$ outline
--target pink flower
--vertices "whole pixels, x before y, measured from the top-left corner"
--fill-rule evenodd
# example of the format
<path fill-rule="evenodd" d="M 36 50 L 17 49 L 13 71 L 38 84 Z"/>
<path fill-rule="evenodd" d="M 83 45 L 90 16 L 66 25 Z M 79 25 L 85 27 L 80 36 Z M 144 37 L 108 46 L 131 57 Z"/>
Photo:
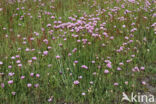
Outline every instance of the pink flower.
<path fill-rule="evenodd" d="M 10 69 L 13 67 L 10 65 L 7 67 Z"/>
<path fill-rule="evenodd" d="M 119 66 L 117 69 L 118 71 L 122 70 Z"/>
<path fill-rule="evenodd" d="M 32 57 L 32 60 L 37 60 L 37 57 Z"/>
<path fill-rule="evenodd" d="M 0 65 L 4 64 L 2 63 L 4 62 L 0 61 Z"/>
<path fill-rule="evenodd" d="M 144 81 L 141 82 L 143 83 L 141 84 L 146 85 L 146 82 Z"/>
<path fill-rule="evenodd" d="M 30 73 L 30 76 L 33 77 L 34 75 L 34 73 Z"/>
<path fill-rule="evenodd" d="M 96 61 L 92 61 L 93 65 L 95 62 Z"/>
<path fill-rule="evenodd" d="M 22 64 L 18 64 L 18 67 L 22 67 Z"/>
<path fill-rule="evenodd" d="M 39 78 L 40 76 L 40 74 L 36 74 L 36 77 Z"/>
<path fill-rule="evenodd" d="M 145 67 L 142 67 L 139 69 L 144 70 L 145 70 Z"/>
<path fill-rule="evenodd" d="M 48 55 L 48 51 L 44 51 L 43 53 L 44 55 Z"/>
<path fill-rule="evenodd" d="M 58 55 L 57 54 L 56 59 L 60 59 L 60 56 Z"/>
<path fill-rule="evenodd" d="M 5 87 L 4 83 L 1 83 L 1 88 L 4 88 Z"/>
<path fill-rule="evenodd" d="M 125 84 L 128 85 L 128 81 L 125 81 Z"/>
<path fill-rule="evenodd" d="M 109 68 L 113 68 L 112 67 L 111 63 L 107 63 L 107 65 L 105 65 Z"/>
<path fill-rule="evenodd" d="M 52 102 L 53 100 L 53 96 L 49 98 L 48 101 L 48 102 Z"/>
<path fill-rule="evenodd" d="M 69 53 L 68 52 L 68 56 L 71 56 L 73 54 Z"/>
<path fill-rule="evenodd" d="M 17 92 L 12 92 L 12 95 L 15 95 L 16 93 Z"/>
<path fill-rule="evenodd" d="M 32 85 L 33 84 L 28 83 L 27 86 L 28 87 L 30 88 Z"/>
<path fill-rule="evenodd" d="M 76 64 L 79 62 L 76 60 L 73 62 Z"/>
<path fill-rule="evenodd" d="M 15 73 L 10 72 L 8 75 L 9 76 L 13 76 Z"/>
<path fill-rule="evenodd" d="M 8 83 L 9 84 L 13 84 L 13 80 L 9 80 Z"/>
<path fill-rule="evenodd" d="M 24 79 L 25 77 L 26 76 L 21 76 L 21 79 Z"/>
<path fill-rule="evenodd" d="M 116 82 L 116 83 L 113 84 L 116 86 L 120 85 Z"/>
<path fill-rule="evenodd" d="M 89 68 L 85 65 L 82 65 L 81 68 L 87 69 Z"/>
<path fill-rule="evenodd" d="M 39 87 L 39 84 L 35 84 L 34 86 L 35 88 Z"/>
<path fill-rule="evenodd" d="M 104 70 L 104 73 L 107 74 L 109 73 L 109 70 Z"/>
<path fill-rule="evenodd" d="M 82 95 L 85 96 L 87 94 L 83 92 Z"/>
<path fill-rule="evenodd" d="M 121 62 L 118 64 L 122 66 L 125 64 Z"/>
<path fill-rule="evenodd" d="M 47 27 L 51 27 L 51 24 L 47 24 Z"/>
<path fill-rule="evenodd" d="M 75 82 L 74 80 L 74 85 L 78 85 L 79 83 L 79 81 L 77 79 Z"/>

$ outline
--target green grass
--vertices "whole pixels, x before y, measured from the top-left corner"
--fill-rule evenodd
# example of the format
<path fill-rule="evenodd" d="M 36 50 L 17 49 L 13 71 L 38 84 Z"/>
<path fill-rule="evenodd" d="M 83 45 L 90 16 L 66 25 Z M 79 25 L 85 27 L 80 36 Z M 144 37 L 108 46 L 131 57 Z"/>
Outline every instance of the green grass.
<path fill-rule="evenodd" d="M 4 88 L 0 87 L 0 104 L 49 104 L 47 103 L 61 104 L 65 103 L 70 104 L 125 104 L 121 102 L 122 96 L 122 92 L 126 92 L 129 96 L 132 92 L 136 93 L 141 92 L 148 92 L 146 86 L 141 83 L 144 79 L 146 77 L 155 75 L 156 71 L 156 40 L 154 27 L 150 26 L 156 22 L 155 17 L 153 17 L 155 7 L 151 0 L 150 8 L 144 11 L 145 2 L 139 2 L 139 4 L 135 4 L 122 1 L 118 3 L 111 0 L 96 0 L 96 2 L 91 0 L 55 0 L 55 2 L 51 2 L 51 0 L 43 0 L 34 2 L 31 0 L 27 0 L 23 3 L 16 2 L 11 4 L 8 4 L 7 0 L 1 0 L 0 5 L 1 10 L 0 13 L 0 61 L 4 63 L 0 67 L 0 84 L 4 83 Z M 78 32 L 71 32 L 71 28 L 67 28 L 57 29 L 52 26 L 59 25 L 54 23 L 56 21 L 62 21 L 62 23 L 67 23 L 69 22 L 74 23 L 81 18 L 81 16 L 85 18 L 84 22 L 88 23 L 91 22 L 92 24 L 97 23 L 94 27 L 93 33 L 97 33 L 101 37 L 95 37 L 85 29 Z M 131 69 L 137 66 L 140 67 L 145 66 L 145 71 L 133 72 Z M 110 60 L 112 64 L 112 68 L 108 68 L 106 65 L 105 60 Z M 120 8 L 116 13 L 111 11 L 114 7 L 120 7 Z M 18 67 L 16 61 L 21 60 L 22 67 Z M 37 57 L 37 60 L 33 60 L 31 64 L 27 61 L 32 59 L 32 57 Z M 119 47 L 124 46 L 123 51 L 117 52 L 116 50 L 121 48 Z M 25 48 L 36 49 L 33 51 L 27 52 Z M 13 60 L 11 57 L 18 55 L 21 57 Z M 44 56 L 42 52 L 48 50 L 48 55 Z M 14 76 L 8 76 L 9 72 L 15 72 Z M 79 80 L 79 84 L 74 86 L 73 82 Z M 9 85 L 8 80 L 14 80 L 13 84 Z M 69 17 L 76 18 L 75 22 L 71 21 Z M 130 13 L 124 14 L 125 10 L 133 11 Z M 107 23 L 103 26 L 104 30 L 100 29 L 102 23 Z M 88 39 L 85 45 L 82 41 L 83 39 Z M 109 70 L 108 74 L 103 73 L 105 69 Z M 32 84 L 31 88 L 26 87 L 28 83 Z M 137 31 L 131 32 L 132 28 L 137 28 Z M 81 68 L 82 65 L 86 65 L 88 69 Z M 52 102 L 47 102 L 50 97 L 53 98 Z M 125 17 L 125 20 L 121 21 L 118 18 Z M 109 37 L 105 37 L 103 34 L 105 31 Z M 77 48 L 77 52 L 72 52 L 73 48 Z M 122 66 L 118 65 L 121 61 L 125 64 Z M 153 78 L 151 82 L 153 86 L 155 82 Z M 35 88 L 34 84 L 39 84 L 39 87 Z M 55 59 L 58 54 L 61 58 L 59 59 Z M 120 71 L 116 71 L 119 66 L 122 70 Z M 117 86 L 113 86 L 116 81 L 119 85 Z M 89 20 L 94 18 L 99 18 L 99 20 Z M 132 43 L 128 43 L 129 39 L 134 41 Z M 44 38 L 48 40 L 48 43 L 44 42 Z M 126 60 L 133 60 L 127 64 Z M 55 16 L 55 19 L 51 19 L 50 16 Z M 37 37 L 34 32 L 40 33 Z M 41 74 L 39 78 L 34 75 Z M 52 13 L 49 15 L 45 14 L 45 12 Z M 34 73 L 33 77 L 30 76 L 30 73 Z M 51 24 L 51 27 L 47 27 L 47 24 Z M 53 30 L 52 36 L 49 30 Z M 25 76 L 25 78 L 21 80 L 21 76 Z M 16 92 L 16 95 L 12 95 L 12 92 Z M 74 38 L 73 34 L 79 36 Z M 121 8 L 122 4 L 126 8 Z M 113 36 L 113 41 L 109 38 Z M 52 49 L 47 49 L 49 45 Z M 73 62 L 77 60 L 77 65 Z M 12 68 L 7 68 L 10 64 Z M 77 78 L 82 75 L 82 79 Z M 126 86 L 125 81 L 129 81 Z M 68 56 L 69 52 L 73 55 Z M 126 37 L 130 38 L 127 40 L 124 38 Z M 87 94 L 84 96 L 81 94 L 83 93 Z M 30 41 L 33 36 L 34 40 Z M 135 54 L 134 58 L 130 57 Z M 101 14 L 97 12 L 101 10 Z M 45 31 L 41 31 L 43 27 Z M 77 40 L 81 40 L 81 42 L 77 42 Z M 22 43 L 26 41 L 26 45 Z M 127 45 L 123 45 L 123 43 L 127 43 Z M 62 47 L 58 45 L 62 43 Z M 105 43 L 105 47 L 101 45 Z M 96 61 L 93 65 L 92 61 Z M 51 63 L 51 67 L 47 66 Z M 89 84 L 92 80 L 93 84 Z M 135 22 L 135 25 L 130 25 Z M 106 11 L 102 12 L 104 8 Z M 126 27 L 122 28 L 124 24 Z M 19 19 L 23 16 L 23 19 Z M 97 75 L 94 75 L 95 71 Z"/>

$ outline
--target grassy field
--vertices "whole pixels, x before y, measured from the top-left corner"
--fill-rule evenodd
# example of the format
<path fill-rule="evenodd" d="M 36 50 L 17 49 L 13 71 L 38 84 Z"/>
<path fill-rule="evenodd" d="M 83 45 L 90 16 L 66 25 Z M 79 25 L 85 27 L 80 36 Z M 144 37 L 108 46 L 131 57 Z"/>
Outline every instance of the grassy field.
<path fill-rule="evenodd" d="M 156 0 L 0 0 L 0 85 L 0 104 L 79 104 L 132 104 L 132 103 L 125 101 L 121 101 L 123 91 L 129 96 L 132 92 L 137 94 L 138 92 L 142 94 L 149 92 L 154 95 L 156 95 L 156 91 L 151 91 L 148 86 L 156 89 L 156 15 L 155 10 Z M 134 102 L 133 104 L 139 104 L 138 102 Z"/>

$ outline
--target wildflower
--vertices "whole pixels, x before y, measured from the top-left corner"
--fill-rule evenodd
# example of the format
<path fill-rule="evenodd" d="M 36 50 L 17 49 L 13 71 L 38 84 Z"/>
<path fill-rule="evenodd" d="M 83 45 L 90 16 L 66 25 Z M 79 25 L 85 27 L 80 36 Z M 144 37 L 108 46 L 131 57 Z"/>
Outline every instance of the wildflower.
<path fill-rule="evenodd" d="M 118 64 L 122 66 L 125 64 L 121 62 Z"/>
<path fill-rule="evenodd" d="M 39 84 L 35 84 L 34 86 L 35 88 L 39 87 Z"/>
<path fill-rule="evenodd" d="M 49 46 L 48 45 L 48 49 L 51 49 L 53 47 Z"/>
<path fill-rule="evenodd" d="M 104 73 L 107 74 L 109 73 L 109 70 L 104 70 Z"/>
<path fill-rule="evenodd" d="M 91 73 L 95 76 L 97 73 L 95 72 Z"/>
<path fill-rule="evenodd" d="M 76 64 L 79 62 L 76 60 L 73 62 Z"/>
<path fill-rule="evenodd" d="M 128 85 L 128 81 L 125 81 L 125 84 Z"/>
<path fill-rule="evenodd" d="M 82 95 L 85 96 L 87 94 L 83 92 Z"/>
<path fill-rule="evenodd" d="M 114 86 L 118 86 L 119 85 L 116 81 L 116 83 L 114 83 Z"/>
<path fill-rule="evenodd" d="M 30 88 L 32 85 L 33 84 L 28 83 L 27 86 L 28 87 Z"/>
<path fill-rule="evenodd" d="M 92 61 L 93 65 L 95 62 L 96 61 Z"/>
<path fill-rule="evenodd" d="M 15 59 L 15 56 L 12 56 L 11 59 Z"/>
<path fill-rule="evenodd" d="M 5 87 L 4 83 L 1 83 L 1 88 L 4 88 Z"/>
<path fill-rule="evenodd" d="M 139 69 L 144 70 L 145 70 L 145 67 L 142 67 Z"/>
<path fill-rule="evenodd" d="M 13 67 L 10 65 L 7 67 L 10 69 Z"/>
<path fill-rule="evenodd" d="M 91 86 L 93 83 L 93 81 L 90 81 Z"/>
<path fill-rule="evenodd" d="M 13 80 L 9 80 L 8 83 L 9 84 L 13 84 Z"/>
<path fill-rule="evenodd" d="M 81 68 L 87 69 L 89 68 L 85 65 L 82 65 Z"/>
<path fill-rule="evenodd" d="M 51 24 L 47 24 L 47 27 L 51 27 Z"/>
<path fill-rule="evenodd" d="M 79 83 L 78 79 L 77 81 L 76 79 L 74 82 L 74 85 L 78 85 Z"/>
<path fill-rule="evenodd" d="M 16 58 L 20 58 L 20 55 L 16 55 Z"/>
<path fill-rule="evenodd" d="M 68 52 L 68 56 L 71 56 L 73 54 L 69 53 Z"/>
<path fill-rule="evenodd" d="M 14 94 L 15 96 L 16 92 L 11 92 L 13 96 Z"/>
<path fill-rule="evenodd" d="M 8 75 L 9 76 L 13 76 L 15 73 L 10 72 Z"/>
<path fill-rule="evenodd" d="M 43 54 L 46 55 L 48 54 L 48 51 L 44 51 Z"/>
<path fill-rule="evenodd" d="M 113 68 L 112 67 L 111 63 L 107 63 L 107 65 L 105 65 L 109 68 Z"/>
<path fill-rule="evenodd" d="M 49 64 L 48 63 L 48 67 L 51 67 L 53 65 Z"/>
<path fill-rule="evenodd" d="M 80 76 L 77 78 L 81 79 L 84 77 Z"/>
<path fill-rule="evenodd" d="M 22 67 L 22 64 L 18 64 L 18 67 Z"/>
<path fill-rule="evenodd" d="M 56 59 L 60 59 L 60 56 L 58 55 L 57 54 Z"/>
<path fill-rule="evenodd" d="M 4 64 L 2 63 L 4 62 L 0 61 L 0 65 Z"/>
<path fill-rule="evenodd" d="M 49 98 L 48 101 L 48 102 L 52 102 L 53 100 L 53 96 Z"/>
<path fill-rule="evenodd" d="M 30 73 L 30 76 L 33 77 L 34 75 L 34 73 Z"/>
<path fill-rule="evenodd" d="M 118 71 L 122 70 L 119 66 L 117 69 Z"/>
<path fill-rule="evenodd" d="M 37 60 L 37 57 L 32 57 L 32 60 Z"/>
<path fill-rule="evenodd" d="M 141 82 L 143 83 L 141 84 L 146 85 L 146 82 L 144 81 Z"/>
<path fill-rule="evenodd" d="M 26 76 L 21 76 L 21 79 L 24 79 L 25 77 Z"/>

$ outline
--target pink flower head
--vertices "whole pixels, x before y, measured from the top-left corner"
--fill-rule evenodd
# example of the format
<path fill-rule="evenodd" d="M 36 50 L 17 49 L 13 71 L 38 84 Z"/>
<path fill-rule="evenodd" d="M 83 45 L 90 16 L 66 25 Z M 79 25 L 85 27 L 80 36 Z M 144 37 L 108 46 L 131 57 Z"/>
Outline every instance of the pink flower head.
<path fill-rule="evenodd" d="M 35 88 L 39 87 L 39 84 L 38 83 L 34 85 Z"/>
<path fill-rule="evenodd" d="M 53 96 L 49 98 L 48 101 L 48 102 L 52 102 L 53 100 Z"/>
<path fill-rule="evenodd" d="M 128 85 L 128 81 L 125 81 L 125 84 Z"/>
<path fill-rule="evenodd" d="M 87 69 L 89 68 L 85 65 L 82 65 L 81 68 Z"/>
<path fill-rule="evenodd" d="M 122 70 L 119 66 L 117 69 L 118 71 Z"/>
<path fill-rule="evenodd" d="M 48 55 L 48 51 L 44 51 L 43 53 L 44 55 Z"/>
<path fill-rule="evenodd" d="M 1 83 L 1 88 L 4 88 L 5 87 L 4 83 Z"/>
<path fill-rule="evenodd" d="M 56 59 L 60 59 L 60 56 L 58 55 L 57 54 Z"/>
<path fill-rule="evenodd" d="M 141 82 L 143 83 L 141 84 L 146 85 L 146 82 L 144 81 Z"/>
<path fill-rule="evenodd" d="M 79 62 L 76 60 L 73 62 L 76 64 Z"/>
<path fill-rule="evenodd" d="M 32 57 L 32 60 L 37 60 L 37 57 Z"/>
<path fill-rule="evenodd" d="M 119 85 L 116 81 L 116 83 L 114 83 L 114 86 L 118 86 Z"/>
<path fill-rule="evenodd" d="M 109 70 L 104 70 L 104 73 L 107 74 L 109 73 Z"/>
<path fill-rule="evenodd" d="M 17 92 L 12 92 L 12 95 L 15 95 L 16 93 Z"/>
<path fill-rule="evenodd" d="M 51 27 L 51 24 L 47 24 L 47 27 Z"/>
<path fill-rule="evenodd" d="M 10 65 L 7 67 L 10 69 L 13 67 Z"/>
<path fill-rule="evenodd" d="M 33 84 L 28 83 L 27 86 L 28 87 L 30 88 L 32 85 Z"/>
<path fill-rule="evenodd" d="M 34 75 L 34 73 L 30 73 L 30 76 L 33 77 Z"/>
<path fill-rule="evenodd" d="M 109 68 L 113 68 L 112 67 L 111 63 L 107 63 L 107 65 L 105 65 Z"/>
<path fill-rule="evenodd" d="M 22 64 L 18 64 L 18 67 L 22 67 Z"/>
<path fill-rule="evenodd" d="M 26 76 L 21 76 L 21 79 L 24 79 L 25 77 Z"/>
<path fill-rule="evenodd" d="M 0 65 L 4 64 L 2 63 L 4 62 L 0 61 Z"/>
<path fill-rule="evenodd" d="M 87 94 L 83 92 L 82 95 L 83 96 L 85 96 Z"/>
<path fill-rule="evenodd" d="M 16 73 L 11 72 L 7 74 L 9 75 L 7 76 L 12 76 Z"/>
<path fill-rule="evenodd" d="M 139 69 L 144 70 L 145 70 L 145 66 L 144 68 L 143 66 Z"/>
<path fill-rule="evenodd" d="M 36 77 L 39 78 L 40 76 L 40 74 L 36 74 Z"/>
<path fill-rule="evenodd" d="M 78 79 L 77 81 L 76 79 L 74 82 L 74 85 L 78 85 L 79 83 Z"/>
<path fill-rule="evenodd" d="M 9 80 L 8 83 L 9 84 L 13 84 L 13 80 Z"/>

